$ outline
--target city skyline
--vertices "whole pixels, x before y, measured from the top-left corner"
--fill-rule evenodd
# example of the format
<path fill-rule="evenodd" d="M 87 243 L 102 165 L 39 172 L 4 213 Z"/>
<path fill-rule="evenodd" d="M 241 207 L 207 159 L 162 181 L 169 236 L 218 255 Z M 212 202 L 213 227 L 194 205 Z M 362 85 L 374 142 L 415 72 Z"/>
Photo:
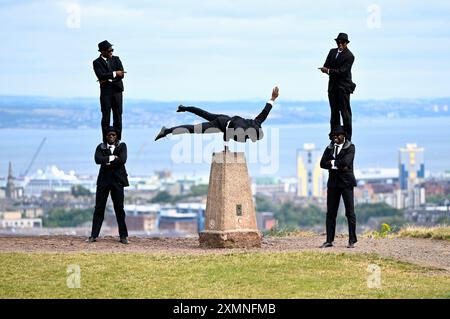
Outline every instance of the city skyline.
<path fill-rule="evenodd" d="M 437 172 L 438 174 L 432 174 L 426 169 L 424 157 L 425 149 L 413 143 L 408 143 L 398 149 L 399 154 L 398 161 L 396 166 L 371 167 L 357 168 L 354 169 L 357 180 L 368 180 L 380 178 L 391 179 L 398 179 L 402 189 L 406 189 L 407 183 L 417 183 L 421 182 L 426 178 L 432 178 L 441 175 L 449 175 L 450 171 Z M 308 197 L 322 196 L 322 192 L 325 187 L 326 174 L 322 168 L 320 168 L 321 150 L 313 143 L 306 143 L 300 148 L 296 149 L 296 157 L 294 165 L 295 169 L 295 174 L 283 176 L 278 174 L 271 176 L 283 179 L 296 179 L 299 186 L 297 190 L 297 195 Z M 7 174 L 4 175 L 0 174 L 0 180 L 5 180 L 5 187 L 9 184 L 14 184 L 14 180 L 26 182 L 31 179 L 44 180 L 48 179 L 65 181 L 71 183 L 76 183 L 82 180 L 96 179 L 96 171 L 91 174 L 83 173 L 77 173 L 75 169 L 64 170 L 54 164 L 36 168 L 27 175 L 23 175 L 14 171 L 13 162 L 9 161 L 8 166 Z M 163 169 L 161 170 L 155 170 L 147 174 L 135 174 L 129 177 L 137 180 L 154 176 L 158 176 L 165 173 L 176 179 L 194 179 L 207 181 L 209 175 L 207 171 L 186 175 L 189 172 L 183 172 L 173 171 L 169 169 Z M 264 185 L 266 176 L 257 176 L 255 180 L 262 178 Z M 415 168 L 417 171 L 412 172 L 404 167 Z M 89 187 L 94 187 L 95 182 Z"/>

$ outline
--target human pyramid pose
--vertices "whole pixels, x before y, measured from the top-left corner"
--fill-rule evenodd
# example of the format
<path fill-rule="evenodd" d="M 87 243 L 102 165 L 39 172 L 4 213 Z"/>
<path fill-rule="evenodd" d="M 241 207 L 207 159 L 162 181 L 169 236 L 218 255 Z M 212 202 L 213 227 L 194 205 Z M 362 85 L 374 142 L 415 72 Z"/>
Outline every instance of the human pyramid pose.
<path fill-rule="evenodd" d="M 350 104 L 350 96 L 356 86 L 352 81 L 351 69 L 355 58 L 348 48 L 348 34 L 340 33 L 336 39 L 337 48 L 331 49 L 323 66 L 318 69 L 329 76 L 328 93 L 331 113 L 329 138 L 331 142 L 326 148 L 320 162 L 321 168 L 329 171 L 327 190 L 326 241 L 320 248 L 332 247 L 335 235 L 336 219 L 341 196 L 344 202 L 349 231 L 349 241 L 347 247 L 353 248 L 357 241 L 356 232 L 356 218 L 354 210 L 354 196 L 353 192 L 356 182 L 353 170 L 353 164 L 355 153 L 355 145 L 351 142 L 352 132 L 352 116 Z M 96 242 L 104 217 L 107 198 L 111 194 L 119 230 L 120 242 L 126 245 L 128 235 L 125 221 L 124 200 L 124 187 L 129 186 L 125 166 L 127 155 L 126 143 L 120 141 L 122 130 L 122 98 L 124 71 L 120 58 L 112 55 L 112 45 L 106 40 L 98 44 L 101 55 L 93 63 L 95 73 L 100 83 L 101 93 L 100 98 L 102 114 L 102 128 L 103 142 L 98 145 L 95 154 L 96 163 L 101 165 L 97 181 L 96 202 L 91 235 L 87 241 Z M 196 125 L 188 124 L 168 128 L 163 126 L 154 141 L 156 141 L 170 134 L 197 134 L 222 133 L 226 152 L 228 149 L 228 141 L 232 139 L 245 144 L 249 138 L 253 143 L 263 138 L 262 124 L 267 118 L 279 93 L 279 88 L 275 87 L 272 91 L 271 97 L 259 115 L 252 119 L 246 119 L 236 115 L 214 114 L 197 107 L 179 105 L 176 112 L 191 112 L 207 121 Z M 113 111 L 113 126 L 110 126 L 110 115 Z M 342 117 L 343 127 L 340 123 Z"/>
<path fill-rule="evenodd" d="M 348 223 L 349 235 L 348 248 L 353 248 L 357 241 L 356 230 L 356 217 L 354 209 L 354 188 L 356 185 L 356 181 L 353 170 L 353 164 L 355 153 L 355 145 L 351 142 L 352 134 L 352 115 L 350 105 L 350 95 L 354 90 L 356 86 L 352 81 L 351 69 L 355 58 L 346 45 L 350 42 L 346 33 L 340 33 L 336 39 L 337 48 L 331 49 L 323 67 L 319 68 L 323 73 L 329 75 L 328 94 L 331 112 L 330 124 L 331 130 L 329 137 L 331 142 L 326 148 L 320 162 L 321 168 L 328 170 L 329 174 L 327 185 L 327 189 L 326 242 L 320 248 L 325 248 L 332 247 L 335 235 L 336 221 L 341 196 L 345 206 L 345 213 Z M 340 124 L 340 117 L 342 116 L 343 127 Z"/>
<path fill-rule="evenodd" d="M 124 244 L 128 244 L 128 233 L 125 220 L 124 201 L 124 187 L 129 186 L 128 177 L 125 166 L 127 158 L 127 145 L 121 140 L 122 126 L 122 93 L 124 89 L 122 80 L 125 74 L 122 63 L 118 56 L 113 56 L 112 44 L 105 40 L 98 44 L 98 48 L 101 53 L 99 57 L 93 61 L 93 67 L 100 84 L 100 99 L 102 115 L 102 119 L 101 123 L 103 140 L 97 147 L 94 156 L 96 164 L 100 165 L 97 181 L 95 210 L 93 216 L 92 230 L 88 242 L 92 243 L 97 241 L 104 218 L 106 205 L 109 194 L 111 195 L 119 231 L 120 243 Z M 112 110 L 113 116 L 113 126 L 110 126 L 110 116 Z"/>

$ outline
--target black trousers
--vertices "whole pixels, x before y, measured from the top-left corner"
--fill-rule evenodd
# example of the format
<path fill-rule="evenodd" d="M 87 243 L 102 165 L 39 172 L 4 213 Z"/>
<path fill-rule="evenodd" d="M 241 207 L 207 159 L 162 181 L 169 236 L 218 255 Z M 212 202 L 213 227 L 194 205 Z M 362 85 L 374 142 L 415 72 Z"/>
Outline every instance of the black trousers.
<path fill-rule="evenodd" d="M 123 100 L 122 92 L 109 91 L 101 92 L 100 100 L 102 116 L 101 123 L 103 138 L 104 142 L 106 142 L 106 130 L 110 125 L 111 110 L 113 115 L 113 126 L 117 129 L 118 133 L 117 139 L 121 140 L 122 124 Z"/>
<path fill-rule="evenodd" d="M 100 230 L 104 219 L 104 215 L 108 196 L 110 193 L 112 199 L 117 222 L 119 230 L 119 237 L 128 237 L 127 227 L 125 222 L 124 199 L 124 189 L 122 186 L 114 185 L 110 185 L 108 186 L 97 186 L 96 195 L 96 203 L 93 218 L 92 229 L 91 236 L 95 238 L 99 236 Z"/>
<path fill-rule="evenodd" d="M 226 124 L 230 119 L 229 115 L 219 114 L 213 114 L 199 108 L 191 106 L 186 106 L 185 110 L 205 119 L 208 121 L 194 125 L 182 125 L 173 127 L 169 129 L 168 133 L 177 134 L 193 134 L 216 133 L 221 132 L 225 133 L 226 129 Z"/>
<path fill-rule="evenodd" d="M 349 241 L 353 243 L 357 243 L 356 228 L 356 217 L 354 209 L 354 191 L 353 187 L 346 188 L 335 187 L 327 189 L 327 211 L 326 220 L 327 242 L 333 242 L 335 237 L 336 220 L 341 196 L 344 202 L 345 208 L 345 215 L 347 219 L 348 223 L 349 235 Z"/>
<path fill-rule="evenodd" d="M 329 102 L 331 110 L 331 114 L 330 125 L 331 130 L 335 127 L 341 125 L 340 119 L 342 115 L 342 122 L 348 139 L 351 140 L 352 134 L 352 113 L 350 103 L 350 94 L 347 93 L 342 89 L 334 87 L 328 94 Z"/>

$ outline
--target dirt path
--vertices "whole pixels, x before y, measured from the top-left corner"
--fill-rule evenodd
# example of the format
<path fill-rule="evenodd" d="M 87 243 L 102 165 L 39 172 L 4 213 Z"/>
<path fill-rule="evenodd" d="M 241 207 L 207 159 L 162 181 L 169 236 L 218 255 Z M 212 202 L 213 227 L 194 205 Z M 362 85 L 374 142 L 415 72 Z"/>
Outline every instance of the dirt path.
<path fill-rule="evenodd" d="M 346 249 L 347 238 L 341 236 L 336 239 L 335 247 L 326 249 L 319 249 L 320 244 L 324 241 L 324 236 L 301 237 L 265 238 L 261 249 L 237 249 L 233 250 L 225 249 L 203 249 L 199 247 L 197 237 L 187 238 L 147 238 L 133 237 L 129 238 L 130 245 L 121 245 L 115 237 L 101 237 L 98 242 L 90 244 L 85 242 L 86 237 L 72 236 L 6 237 L 0 237 L 0 253 L 5 252 L 58 252 L 62 253 L 79 252 L 96 252 L 100 253 L 117 252 L 162 253 L 194 254 L 256 251 L 265 252 L 299 251 L 336 252 L 363 253 L 376 253 L 383 256 L 424 266 L 433 266 L 450 272 L 450 242 L 438 240 L 405 238 L 381 239 L 360 238 L 355 249 Z"/>

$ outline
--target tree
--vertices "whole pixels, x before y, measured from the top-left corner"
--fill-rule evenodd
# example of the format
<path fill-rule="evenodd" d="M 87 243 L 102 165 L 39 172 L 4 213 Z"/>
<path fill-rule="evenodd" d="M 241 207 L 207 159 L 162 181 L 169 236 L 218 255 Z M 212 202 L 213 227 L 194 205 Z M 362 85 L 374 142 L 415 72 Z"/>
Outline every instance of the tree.
<path fill-rule="evenodd" d="M 255 196 L 256 207 L 256 211 L 261 212 L 274 212 L 278 211 L 280 207 L 274 203 L 273 202 L 270 198 L 263 196 Z"/>
<path fill-rule="evenodd" d="M 364 224 L 372 217 L 403 217 L 403 211 L 392 207 L 384 203 L 378 203 L 374 204 L 363 204 L 355 206 L 356 219 L 357 217 L 357 223 Z M 399 222 L 399 220 L 396 221 Z"/>
<path fill-rule="evenodd" d="M 151 202 L 154 203 L 171 203 L 173 200 L 173 196 L 169 193 L 166 191 L 161 191 L 156 194 L 155 197 L 152 198 Z"/>
<path fill-rule="evenodd" d="M 300 210 L 300 218 L 299 225 L 302 226 L 313 226 L 318 224 L 322 224 L 326 221 L 325 220 L 326 213 L 324 212 L 318 207 L 314 205 L 310 205 Z"/>
<path fill-rule="evenodd" d="M 319 224 L 323 224 L 325 220 L 325 213 L 318 207 L 314 205 L 310 205 L 305 207 L 298 206 L 291 202 L 286 202 L 281 206 L 279 210 L 275 212 L 275 217 L 278 221 L 281 226 L 299 227 L 301 226 L 305 227 L 309 226 L 313 226 Z"/>
<path fill-rule="evenodd" d="M 84 196 L 88 196 L 92 195 L 89 189 L 88 189 L 81 185 L 73 185 L 71 188 L 71 194 L 76 197 Z"/>
<path fill-rule="evenodd" d="M 67 210 L 63 208 L 57 208 L 48 212 L 43 218 L 43 227 L 75 227 L 86 222 L 91 220 L 93 215 L 93 209 L 73 209 Z"/>
<path fill-rule="evenodd" d="M 195 185 L 191 187 L 190 192 L 190 196 L 202 196 L 207 195 L 208 191 L 208 184 L 201 184 L 199 185 Z"/>
<path fill-rule="evenodd" d="M 306 207 L 296 205 L 292 202 L 287 202 L 282 205 L 279 205 L 272 202 L 270 198 L 260 196 L 256 196 L 256 209 L 258 212 L 267 211 L 273 212 L 276 219 L 281 227 L 307 227 L 325 224 L 326 212 L 323 211 L 318 207 L 314 205 L 310 205 Z M 384 203 L 379 204 L 368 204 L 356 205 L 355 210 L 358 224 L 366 224 L 371 217 L 385 217 L 383 221 L 397 228 L 405 223 L 402 210 L 396 209 Z M 347 223 L 345 216 L 338 214 L 337 219 L 337 224 L 342 224 Z"/>
<path fill-rule="evenodd" d="M 299 223 L 299 215 L 300 214 L 296 213 L 296 209 L 293 203 L 291 202 L 286 202 L 280 207 L 278 211 L 275 211 L 274 217 L 277 219 L 280 226 L 293 226 L 298 227 Z"/>
<path fill-rule="evenodd" d="M 208 185 L 206 184 L 202 184 L 200 185 L 196 185 L 191 187 L 190 191 L 188 194 L 178 195 L 174 196 L 169 193 L 166 191 L 162 191 L 156 194 L 151 200 L 152 203 L 172 203 L 172 204 L 188 199 L 189 197 L 193 197 L 202 196 L 206 195 L 208 191 Z"/>
<path fill-rule="evenodd" d="M 427 203 L 439 205 L 448 205 L 448 204 L 450 201 L 450 195 L 443 195 L 439 194 L 437 195 L 433 195 L 427 196 Z"/>

